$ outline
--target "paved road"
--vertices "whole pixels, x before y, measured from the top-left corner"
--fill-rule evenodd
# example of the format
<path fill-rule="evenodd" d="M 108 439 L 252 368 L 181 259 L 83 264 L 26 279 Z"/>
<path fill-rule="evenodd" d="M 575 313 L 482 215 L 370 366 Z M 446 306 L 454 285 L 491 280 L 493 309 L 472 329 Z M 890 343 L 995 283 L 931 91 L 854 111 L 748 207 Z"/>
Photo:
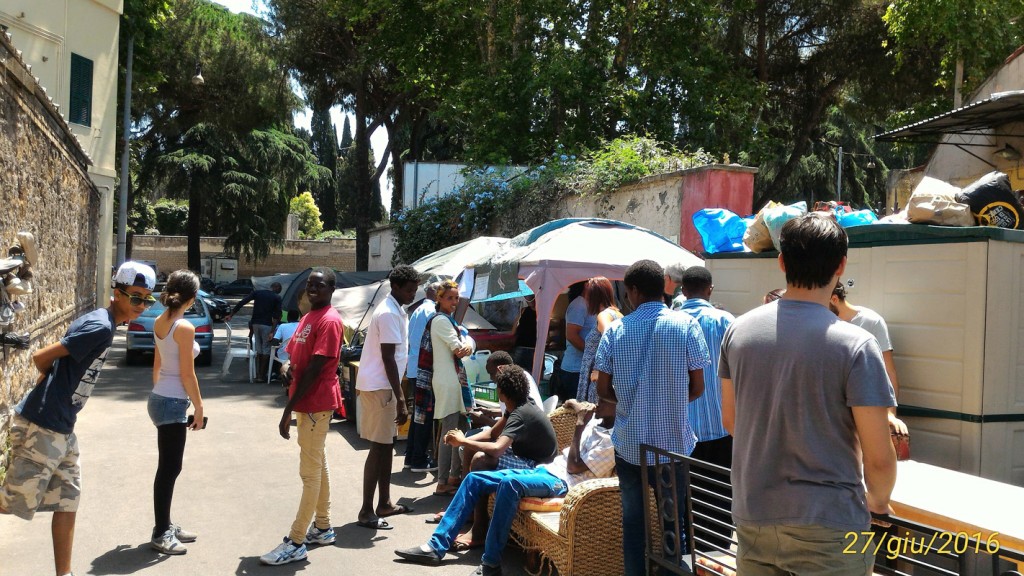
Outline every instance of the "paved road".
<path fill-rule="evenodd" d="M 209 422 L 209 429 L 189 434 L 183 471 L 178 480 L 173 511 L 175 521 L 201 534 L 184 557 L 157 555 L 148 545 L 152 522 L 152 481 L 157 462 L 156 433 L 146 413 L 146 401 L 151 385 L 151 368 L 124 366 L 124 332 L 121 328 L 93 396 L 80 415 L 77 431 L 82 452 L 83 497 L 78 516 L 73 566 L 77 574 L 114 575 L 122 574 L 227 576 L 264 574 L 287 575 L 387 574 L 392 575 L 467 575 L 479 562 L 480 551 L 448 556 L 440 568 L 423 567 L 399 562 L 392 550 L 426 542 L 433 527 L 423 521 L 444 506 L 447 499 L 432 496 L 432 476 L 401 471 L 401 458 L 396 458 L 392 493 L 396 501 L 414 508 L 414 513 L 389 519 L 395 528 L 390 531 L 372 531 L 354 525 L 361 498 L 361 478 L 367 443 L 357 437 L 353 423 L 334 422 L 327 446 L 332 475 L 333 522 L 339 538 L 334 546 L 311 549 L 308 561 L 276 567 L 261 566 L 257 558 L 278 544 L 291 525 L 299 497 L 298 452 L 294 432 L 289 442 L 277 436 L 277 424 L 285 399 L 277 386 L 247 384 L 244 366 L 237 360 L 225 381 L 218 378 L 223 356 L 224 330 L 216 329 L 214 367 L 198 369 Z M 41 513 L 30 523 L 11 516 L 0 516 L 0 576 L 45 576 L 53 573 L 49 532 L 50 514 Z M 522 552 L 509 549 L 505 555 L 505 573 L 514 576 L 524 574 Z M 404 451 L 404 441 L 396 445 L 398 452 Z"/>

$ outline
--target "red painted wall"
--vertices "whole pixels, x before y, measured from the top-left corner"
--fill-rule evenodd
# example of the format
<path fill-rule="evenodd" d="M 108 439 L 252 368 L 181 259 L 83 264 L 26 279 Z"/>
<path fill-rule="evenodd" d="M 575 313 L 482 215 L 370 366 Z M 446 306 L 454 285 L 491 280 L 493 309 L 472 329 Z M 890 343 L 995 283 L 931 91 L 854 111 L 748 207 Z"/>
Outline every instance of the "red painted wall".
<path fill-rule="evenodd" d="M 752 213 L 754 175 L 759 171 L 755 168 L 735 165 L 712 165 L 683 172 L 680 182 L 682 192 L 679 245 L 697 255 L 703 254 L 703 245 L 699 234 L 692 223 L 692 215 L 699 210 L 706 208 L 725 208 L 741 216 L 746 216 Z"/>

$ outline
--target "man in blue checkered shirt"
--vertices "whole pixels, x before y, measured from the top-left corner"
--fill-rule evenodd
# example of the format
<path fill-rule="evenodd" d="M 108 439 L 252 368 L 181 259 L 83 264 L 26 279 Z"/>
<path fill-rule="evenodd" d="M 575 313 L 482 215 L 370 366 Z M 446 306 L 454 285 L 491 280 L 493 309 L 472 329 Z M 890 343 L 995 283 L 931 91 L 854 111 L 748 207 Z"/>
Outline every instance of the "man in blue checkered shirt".
<path fill-rule="evenodd" d="M 704 388 L 703 370 L 710 364 L 709 353 L 701 328 L 691 316 L 670 310 L 663 303 L 664 272 L 660 265 L 650 260 L 640 260 L 628 268 L 624 280 L 627 296 L 635 309 L 632 313 L 611 325 L 605 332 L 598 347 L 595 368 L 599 371 L 597 388 L 600 398 L 617 402 L 616 421 L 613 437 L 623 510 L 623 551 L 626 576 L 645 575 L 644 549 L 644 513 L 640 445 L 647 444 L 665 450 L 688 455 L 694 450 L 696 438 L 688 419 L 688 403 L 702 395 Z M 680 506 L 678 524 L 665 526 L 678 532 L 685 552 L 684 509 Z M 681 471 L 677 475 L 676 503 L 685 502 L 685 483 Z"/>

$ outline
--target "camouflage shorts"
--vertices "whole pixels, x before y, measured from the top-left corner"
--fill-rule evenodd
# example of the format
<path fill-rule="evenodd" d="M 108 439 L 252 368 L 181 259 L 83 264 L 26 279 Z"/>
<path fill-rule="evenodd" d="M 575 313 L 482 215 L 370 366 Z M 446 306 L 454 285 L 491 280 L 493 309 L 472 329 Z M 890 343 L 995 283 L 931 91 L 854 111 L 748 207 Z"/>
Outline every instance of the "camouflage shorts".
<path fill-rule="evenodd" d="M 19 415 L 15 415 L 10 435 L 12 446 L 11 459 L 4 483 L 0 488 L 0 506 L 12 514 L 30 520 L 36 511 L 50 511 L 73 512 L 77 510 L 81 491 L 81 474 L 77 437 L 73 434 L 62 434 L 34 424 Z"/>

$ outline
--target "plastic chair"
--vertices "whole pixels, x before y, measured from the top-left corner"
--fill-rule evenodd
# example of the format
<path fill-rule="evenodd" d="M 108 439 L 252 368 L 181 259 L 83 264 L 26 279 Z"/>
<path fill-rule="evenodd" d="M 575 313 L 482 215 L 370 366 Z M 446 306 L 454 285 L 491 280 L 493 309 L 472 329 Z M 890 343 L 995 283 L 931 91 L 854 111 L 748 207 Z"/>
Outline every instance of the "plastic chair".
<path fill-rule="evenodd" d="M 230 364 L 234 358 L 245 358 L 248 368 L 248 382 L 252 384 L 255 378 L 255 355 L 253 351 L 253 342 L 251 338 L 246 338 L 244 347 L 240 346 L 236 346 L 232 336 L 233 331 L 230 323 L 225 323 L 225 327 L 227 332 L 227 348 L 224 361 L 220 375 L 222 379 L 228 375 Z"/>
<path fill-rule="evenodd" d="M 558 402 L 559 398 L 557 395 L 552 395 L 543 401 L 543 410 L 545 414 L 549 414 L 553 412 L 558 406 Z"/>

